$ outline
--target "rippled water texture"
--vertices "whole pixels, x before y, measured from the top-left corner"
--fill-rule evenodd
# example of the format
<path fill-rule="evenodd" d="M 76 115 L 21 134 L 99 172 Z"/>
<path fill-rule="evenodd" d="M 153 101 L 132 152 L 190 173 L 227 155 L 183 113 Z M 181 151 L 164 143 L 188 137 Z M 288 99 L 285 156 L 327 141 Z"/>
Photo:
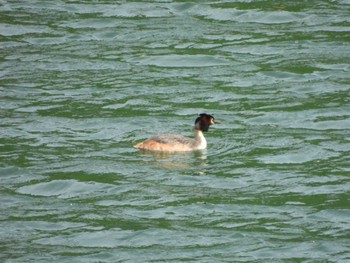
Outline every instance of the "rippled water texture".
<path fill-rule="evenodd" d="M 1 116 L 0 141 L 1 149 L 0 188 L 0 262 L 338 262 L 350 262 L 350 66 L 350 1 L 171 1 L 5 1 L 0 1 L 0 68 Z M 175 155 L 140 153 L 131 145 L 159 132 L 182 134 L 191 136 L 194 119 L 202 111 L 213 115 L 223 123 L 216 125 L 207 133 L 208 149 L 203 152 Z"/>

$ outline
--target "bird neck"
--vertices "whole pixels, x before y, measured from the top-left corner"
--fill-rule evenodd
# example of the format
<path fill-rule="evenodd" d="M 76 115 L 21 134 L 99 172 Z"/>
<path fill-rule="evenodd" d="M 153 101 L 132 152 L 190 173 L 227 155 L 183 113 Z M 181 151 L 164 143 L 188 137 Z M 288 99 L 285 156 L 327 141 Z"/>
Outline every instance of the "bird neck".
<path fill-rule="evenodd" d="M 202 131 L 200 130 L 195 129 L 194 132 L 196 144 L 196 148 L 200 149 L 198 150 L 205 149 L 207 146 L 207 142 Z"/>

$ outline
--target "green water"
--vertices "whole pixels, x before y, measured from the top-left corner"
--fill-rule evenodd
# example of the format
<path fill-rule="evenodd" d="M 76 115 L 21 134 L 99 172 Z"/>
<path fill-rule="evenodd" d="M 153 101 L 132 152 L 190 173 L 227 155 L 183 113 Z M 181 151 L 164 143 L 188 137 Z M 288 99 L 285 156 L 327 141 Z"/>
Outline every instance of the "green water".
<path fill-rule="evenodd" d="M 328 1 L 44 1 L 0 1 L 0 91 L 1 97 L 0 158 L 0 261 L 5 262 L 350 262 L 350 257 L 350 65 L 350 4 L 348 0 Z M 142 154 L 131 146 L 156 133 L 173 133 L 191 136 L 194 119 L 202 111 L 211 114 L 222 123 L 211 128 L 206 135 L 208 147 L 207 151 L 178 155 Z"/>

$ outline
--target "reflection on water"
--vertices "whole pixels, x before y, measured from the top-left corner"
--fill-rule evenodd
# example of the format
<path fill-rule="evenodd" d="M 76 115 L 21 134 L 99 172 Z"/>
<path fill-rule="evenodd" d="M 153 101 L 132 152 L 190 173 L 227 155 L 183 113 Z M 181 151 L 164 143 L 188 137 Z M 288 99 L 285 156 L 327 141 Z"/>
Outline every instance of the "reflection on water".
<path fill-rule="evenodd" d="M 152 160 L 146 159 L 145 162 L 152 164 L 156 164 L 164 168 L 169 169 L 189 169 L 195 167 L 199 169 L 207 165 L 207 150 L 201 150 L 190 152 L 170 152 L 152 151 L 140 149 L 139 151 L 141 155 L 145 155 L 152 156 Z"/>
<path fill-rule="evenodd" d="M 171 262 L 197 261 L 202 262 L 347 262 L 350 258 L 348 242 L 349 218 L 350 90 L 349 73 L 349 1 L 285 1 L 281 3 L 266 1 L 197 1 L 190 3 L 175 1 L 33 1 L 2 1 L 0 5 L 0 40 L 1 44 L 0 83 L 1 100 L 0 123 L 1 187 L 0 262 Z M 178 154 L 140 152 L 132 148 L 133 142 L 165 130 L 174 134 L 191 133 L 193 116 L 206 111 L 224 122 L 205 134 L 209 145 L 206 151 Z"/>

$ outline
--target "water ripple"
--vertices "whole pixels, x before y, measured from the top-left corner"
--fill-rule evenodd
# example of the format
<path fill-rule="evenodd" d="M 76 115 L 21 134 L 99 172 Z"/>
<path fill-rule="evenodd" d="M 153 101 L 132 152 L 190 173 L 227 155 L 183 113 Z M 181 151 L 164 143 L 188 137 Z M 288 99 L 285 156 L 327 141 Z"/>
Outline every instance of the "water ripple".
<path fill-rule="evenodd" d="M 34 0 L 32 1 L 3 1 L 0 7 L 1 62 L 0 66 L 1 120 L 0 138 L 1 144 L 1 218 L 0 235 L 5 242 L 0 242 L 1 260 L 7 262 L 103 262 L 198 261 L 202 262 L 235 261 L 283 262 L 322 261 L 347 262 L 349 255 L 348 249 L 350 124 L 349 91 L 349 1 L 289 1 L 279 4 L 268 1 L 227 1 L 197 2 L 155 1 L 141 2 L 73 1 L 63 2 Z M 192 136 L 194 118 L 201 112 L 213 114 L 222 124 L 213 126 L 206 135 L 209 147 L 206 151 L 183 154 L 142 153 L 131 146 L 155 133 L 172 133 Z"/>

